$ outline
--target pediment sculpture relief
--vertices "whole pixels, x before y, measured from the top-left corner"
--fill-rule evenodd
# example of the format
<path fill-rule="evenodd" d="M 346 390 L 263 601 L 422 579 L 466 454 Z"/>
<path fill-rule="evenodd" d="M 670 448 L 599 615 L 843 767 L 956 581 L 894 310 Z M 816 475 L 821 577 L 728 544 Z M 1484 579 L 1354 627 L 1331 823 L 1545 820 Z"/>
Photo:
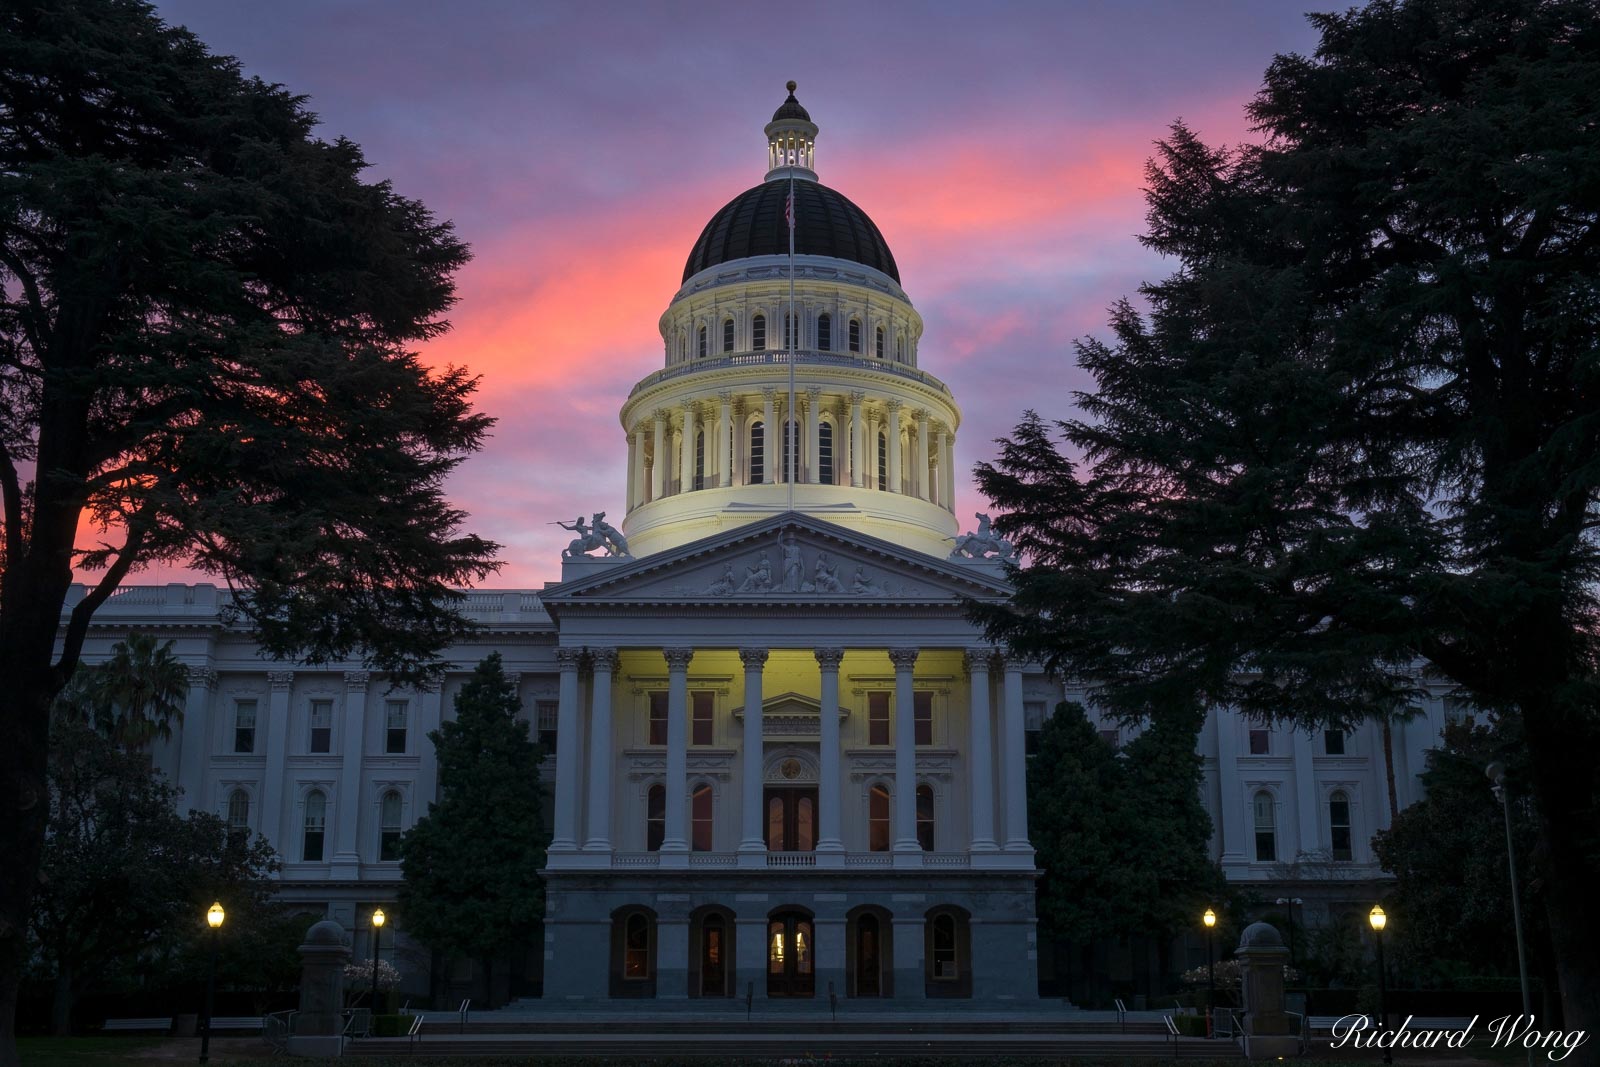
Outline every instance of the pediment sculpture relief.
<path fill-rule="evenodd" d="M 873 569 L 857 563 L 846 578 L 840 575 L 841 564 L 825 549 L 808 549 L 790 532 L 780 539 L 775 566 L 772 552 L 764 549 L 737 562 L 725 561 L 721 574 L 706 587 L 696 592 L 700 595 L 727 597 L 742 595 L 798 594 L 873 597 L 898 597 L 914 595 L 920 590 L 878 576 Z"/>

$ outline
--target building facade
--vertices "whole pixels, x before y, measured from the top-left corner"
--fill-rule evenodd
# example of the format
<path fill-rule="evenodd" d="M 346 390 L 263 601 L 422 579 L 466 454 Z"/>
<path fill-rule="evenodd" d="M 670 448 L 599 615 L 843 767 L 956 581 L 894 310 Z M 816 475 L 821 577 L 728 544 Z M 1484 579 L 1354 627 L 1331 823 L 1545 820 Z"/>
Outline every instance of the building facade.
<path fill-rule="evenodd" d="M 948 387 L 918 365 L 922 327 L 883 235 L 861 209 L 817 180 L 815 127 L 791 88 L 766 130 L 766 178 L 716 212 L 691 250 L 680 285 L 660 320 L 665 365 L 636 384 L 620 409 L 628 460 L 621 527 L 578 519 L 559 582 L 540 590 L 474 590 L 465 607 L 483 630 L 449 654 L 452 670 L 440 688 L 400 691 L 354 664 L 332 668 L 264 662 L 246 631 L 225 621 L 225 596 L 210 584 L 124 588 L 96 614 L 85 658 L 92 662 L 133 629 L 175 640 L 193 679 L 182 727 L 155 751 L 156 764 L 183 789 L 183 801 L 266 837 L 282 857 L 281 896 L 346 925 L 362 948 L 372 907 L 392 900 L 400 877 L 396 844 L 438 794 L 430 731 L 449 715 L 454 693 L 478 659 L 498 650 L 545 748 L 552 818 L 543 945 L 506 947 L 552 1002 L 713 997 L 839 997 L 1020 1003 L 1038 999 L 1038 963 L 1024 778 L 1031 737 L 1058 702 L 1085 694 L 988 644 L 963 615 L 961 601 L 1009 595 L 992 541 L 956 553 L 954 444 L 961 413 Z M 1331 908 L 1368 899 L 1378 874 L 1367 842 L 1389 820 L 1385 766 L 1376 729 L 1315 735 L 1261 729 L 1219 709 L 1201 737 L 1215 856 L 1230 878 Z M 1447 711 L 1441 692 L 1395 733 L 1395 778 L 1404 805 Z M 407 947 L 400 915 L 402 968 L 426 972 Z M 795 219 L 791 272 L 787 210 Z"/>

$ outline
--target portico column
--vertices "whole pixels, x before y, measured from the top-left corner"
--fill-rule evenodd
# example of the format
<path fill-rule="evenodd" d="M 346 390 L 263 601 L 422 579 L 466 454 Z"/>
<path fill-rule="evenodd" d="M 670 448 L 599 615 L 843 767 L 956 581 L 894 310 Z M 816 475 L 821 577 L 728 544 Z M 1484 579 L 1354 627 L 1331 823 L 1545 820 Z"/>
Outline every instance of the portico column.
<path fill-rule="evenodd" d="M 887 416 L 885 430 L 887 441 L 887 490 L 897 494 L 903 492 L 900 435 L 900 401 L 892 399 L 887 402 Z"/>
<path fill-rule="evenodd" d="M 771 387 L 762 388 L 763 401 L 763 472 L 762 483 L 773 484 L 777 482 L 776 471 L 782 460 L 782 441 L 783 431 L 774 423 L 774 396 L 775 390 Z"/>
<path fill-rule="evenodd" d="M 1003 712 L 1004 716 L 1002 745 L 1004 753 L 1005 852 L 1032 852 L 1027 832 L 1025 728 L 1022 687 L 1023 658 L 1008 654 L 1004 657 Z"/>
<path fill-rule="evenodd" d="M 651 464 L 651 500 L 659 500 L 665 495 L 667 463 L 667 413 L 663 410 L 657 410 L 652 414 L 653 437 L 653 456 Z"/>
<path fill-rule="evenodd" d="M 998 848 L 994 834 L 990 692 L 990 664 L 994 654 L 994 649 L 980 646 L 966 651 L 966 664 L 970 679 L 969 722 L 969 769 L 971 824 L 970 852 L 992 852 Z"/>
<path fill-rule="evenodd" d="M 895 837 L 893 848 L 895 852 L 920 852 L 920 844 L 916 836 L 915 805 L 916 774 L 913 669 L 919 652 L 914 648 L 896 648 L 887 651 L 895 672 L 894 726 L 895 761 L 895 793 L 893 811 Z"/>
<path fill-rule="evenodd" d="M 358 836 L 362 789 L 362 760 L 365 741 L 365 703 L 370 675 L 364 671 L 346 671 L 345 678 L 347 688 L 342 739 L 341 783 L 338 794 L 336 834 L 330 874 L 333 879 L 353 879 L 359 876 L 360 861 Z"/>
<path fill-rule="evenodd" d="M 1236 712 L 1213 707 L 1208 716 L 1216 747 L 1219 802 L 1219 819 L 1216 827 L 1220 838 L 1219 863 L 1225 869 L 1243 865 L 1249 858 L 1244 820 L 1247 806 L 1238 766 L 1238 736 L 1240 725 Z"/>
<path fill-rule="evenodd" d="M 1312 743 L 1313 735 L 1308 731 L 1296 729 L 1291 731 L 1293 764 L 1296 790 L 1297 852 L 1302 855 L 1318 848 L 1318 806 L 1316 800 L 1316 786 L 1313 768 Z"/>
<path fill-rule="evenodd" d="M 429 738 L 429 734 L 441 726 L 443 693 L 441 681 L 428 681 L 419 686 L 419 714 L 418 779 L 417 786 L 419 793 L 416 809 L 421 813 L 426 813 L 428 804 L 438 800 L 438 777 L 436 748 Z"/>
<path fill-rule="evenodd" d="M 864 486 L 864 473 L 869 467 L 864 457 L 864 425 L 862 417 L 862 404 L 864 393 L 857 391 L 849 394 L 849 428 L 850 432 L 849 485 L 859 488 Z"/>
<path fill-rule="evenodd" d="M 767 850 L 762 829 L 764 774 L 763 696 L 763 669 L 770 653 L 764 648 L 740 648 L 739 654 L 744 666 L 744 686 L 743 701 L 744 723 L 742 777 L 742 834 L 738 852 L 754 857 L 754 861 L 765 864 L 759 855 Z M 741 857 L 741 863 L 751 862 Z"/>
<path fill-rule="evenodd" d="M 679 483 L 679 493 L 686 493 L 694 490 L 694 465 L 696 420 L 696 407 L 693 401 L 684 401 L 682 405 L 682 418 L 681 445 L 679 455 L 680 464 Z"/>
<path fill-rule="evenodd" d="M 615 648 L 592 649 L 593 678 L 591 686 L 592 696 L 589 737 L 588 820 L 588 835 L 584 847 L 586 851 L 610 852 L 610 817 L 612 753 L 611 699 L 612 677 L 617 665 L 618 657 Z"/>
<path fill-rule="evenodd" d="M 577 851 L 578 768 L 582 753 L 579 743 L 578 673 L 580 649 L 558 647 L 555 651 L 559 673 L 554 832 L 547 851 L 553 853 Z"/>
<path fill-rule="evenodd" d="M 687 772 L 687 668 L 694 655 L 693 648 L 664 648 L 663 653 L 669 671 L 666 776 L 666 809 L 662 853 L 688 853 L 688 844 L 686 834 Z"/>
<path fill-rule="evenodd" d="M 267 678 L 271 689 L 266 732 L 266 771 L 260 794 L 261 834 L 276 848 L 281 848 L 279 834 L 285 799 L 286 762 L 288 742 L 288 726 L 291 710 L 291 694 L 294 672 L 289 670 L 268 671 Z"/>
<path fill-rule="evenodd" d="M 913 494 L 927 501 L 931 498 L 930 487 L 929 415 L 925 409 L 919 409 L 914 413 L 917 437 L 914 461 Z"/>
<path fill-rule="evenodd" d="M 176 781 L 182 794 L 178 804 L 179 813 L 185 815 L 203 804 L 203 783 L 205 760 L 209 746 L 207 741 L 214 718 L 210 700 L 217 681 L 217 672 L 209 667 L 190 667 L 188 671 L 188 685 L 179 737 L 179 763 Z M 274 848 L 280 848 L 280 843 L 272 841 Z"/>
<path fill-rule="evenodd" d="M 806 390 L 806 428 L 807 438 L 805 451 L 806 467 L 798 480 L 803 483 L 814 484 L 820 481 L 820 445 L 819 441 L 821 396 L 822 392 L 821 387 L 811 387 Z"/>
<path fill-rule="evenodd" d="M 844 850 L 840 829 L 839 669 L 844 654 L 841 648 L 819 648 L 813 651 L 820 671 L 820 724 L 819 834 L 815 852 L 841 854 Z"/>
<path fill-rule="evenodd" d="M 732 485 L 732 393 L 724 391 L 718 394 L 718 404 L 717 467 L 719 478 L 718 483 L 720 487 L 727 488 Z"/>

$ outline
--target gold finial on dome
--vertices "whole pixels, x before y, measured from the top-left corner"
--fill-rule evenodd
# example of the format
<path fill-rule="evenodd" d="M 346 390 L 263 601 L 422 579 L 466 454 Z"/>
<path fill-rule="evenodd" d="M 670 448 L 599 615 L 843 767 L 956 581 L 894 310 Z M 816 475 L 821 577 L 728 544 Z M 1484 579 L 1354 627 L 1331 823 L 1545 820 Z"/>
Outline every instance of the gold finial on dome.
<path fill-rule="evenodd" d="M 797 83 L 793 80 L 791 80 L 786 83 L 786 88 L 788 92 L 793 93 L 797 88 Z"/>

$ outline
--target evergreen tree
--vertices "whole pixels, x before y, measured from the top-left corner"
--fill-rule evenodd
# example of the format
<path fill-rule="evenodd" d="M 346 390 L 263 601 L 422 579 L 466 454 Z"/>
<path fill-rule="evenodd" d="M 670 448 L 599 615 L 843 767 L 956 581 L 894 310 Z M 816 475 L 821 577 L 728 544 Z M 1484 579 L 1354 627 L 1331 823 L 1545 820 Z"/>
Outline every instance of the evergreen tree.
<path fill-rule="evenodd" d="M 1567 1027 L 1600 1030 L 1600 915 L 1591 904 L 1600 876 L 1600 792 L 1592 766 L 1600 746 L 1600 550 L 1600 299 L 1600 9 L 1587 0 L 1376 0 L 1363 9 L 1310 17 L 1322 36 L 1315 56 L 1278 56 L 1249 112 L 1264 141 L 1238 150 L 1212 148 L 1178 124 L 1148 169 L 1148 245 L 1176 261 L 1177 272 L 1112 310 L 1112 339 L 1078 346 L 1095 388 L 1077 398 L 1083 416 L 1054 428 L 1030 413 L 978 478 L 1002 513 L 995 525 L 1025 556 L 1010 605 L 972 607 L 992 637 L 1087 680 L 1104 708 L 1131 721 L 1190 713 L 1198 705 L 1231 706 L 1254 718 L 1313 728 L 1390 720 L 1419 698 L 1419 659 L 1481 707 L 1520 717 Z"/>
<path fill-rule="evenodd" d="M 529 737 L 528 724 L 516 718 L 521 705 L 502 668 L 500 654 L 494 653 L 482 661 L 455 699 L 456 718 L 428 734 L 437 751 L 440 798 L 401 840 L 403 882 L 398 901 L 408 930 L 433 949 L 480 961 L 492 997 L 493 960 L 507 949 L 533 937 L 544 916 L 543 869 L 547 842 L 542 823 L 539 772 L 542 751 Z"/>

